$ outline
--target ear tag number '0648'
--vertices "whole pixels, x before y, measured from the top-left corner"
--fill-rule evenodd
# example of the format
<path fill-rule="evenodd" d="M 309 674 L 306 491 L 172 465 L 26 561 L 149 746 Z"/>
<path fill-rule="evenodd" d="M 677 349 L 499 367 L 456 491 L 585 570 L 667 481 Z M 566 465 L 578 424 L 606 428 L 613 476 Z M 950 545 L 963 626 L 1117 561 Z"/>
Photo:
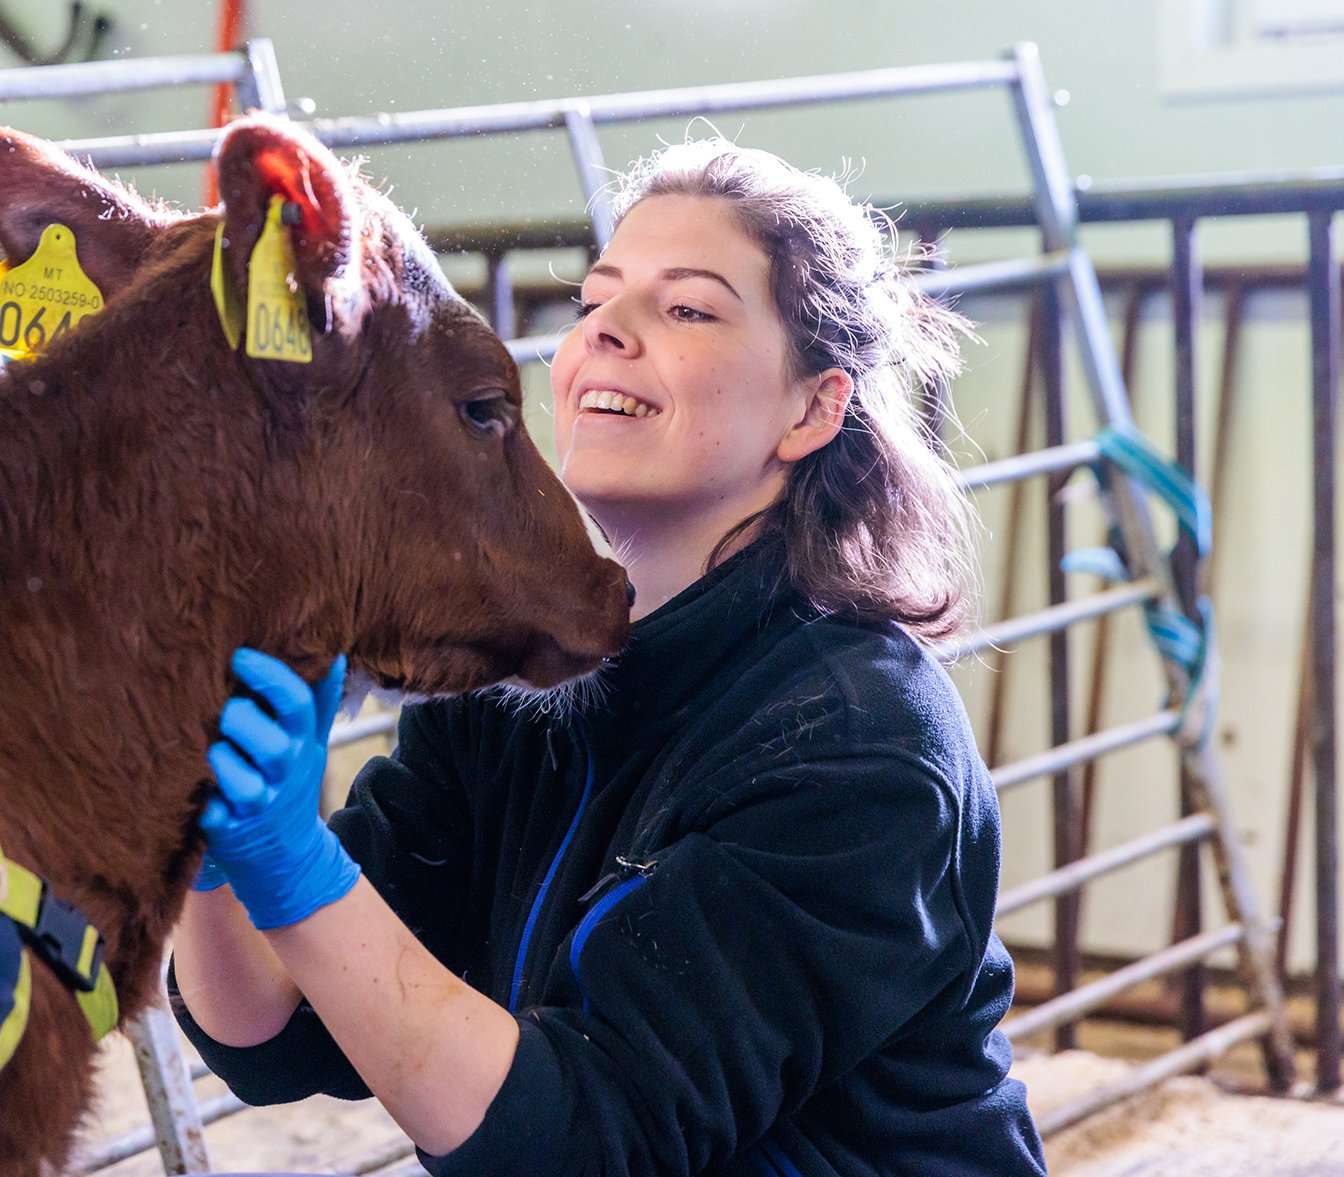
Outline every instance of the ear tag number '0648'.
<path fill-rule="evenodd" d="M 245 353 L 252 358 L 307 363 L 313 359 L 306 299 L 296 280 L 296 261 L 288 230 L 281 222 L 283 199 L 277 195 L 271 197 L 264 226 L 249 262 Z"/>
<path fill-rule="evenodd" d="M 12 358 L 30 358 L 45 351 L 55 340 L 69 331 L 85 317 L 99 312 L 104 306 L 101 292 L 78 264 L 74 234 L 68 227 L 53 222 L 44 229 L 35 252 L 28 260 L 15 267 L 0 269 L 0 354 Z"/>

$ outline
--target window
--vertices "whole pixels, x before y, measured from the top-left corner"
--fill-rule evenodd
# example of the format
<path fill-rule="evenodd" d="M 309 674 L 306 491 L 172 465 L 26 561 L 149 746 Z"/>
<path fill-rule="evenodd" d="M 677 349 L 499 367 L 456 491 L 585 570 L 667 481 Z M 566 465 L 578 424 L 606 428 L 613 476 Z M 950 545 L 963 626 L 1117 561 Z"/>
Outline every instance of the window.
<path fill-rule="evenodd" d="M 1260 95 L 1344 92 L 1344 0 L 1162 0 L 1160 33 L 1161 91 L 1173 100 Z"/>

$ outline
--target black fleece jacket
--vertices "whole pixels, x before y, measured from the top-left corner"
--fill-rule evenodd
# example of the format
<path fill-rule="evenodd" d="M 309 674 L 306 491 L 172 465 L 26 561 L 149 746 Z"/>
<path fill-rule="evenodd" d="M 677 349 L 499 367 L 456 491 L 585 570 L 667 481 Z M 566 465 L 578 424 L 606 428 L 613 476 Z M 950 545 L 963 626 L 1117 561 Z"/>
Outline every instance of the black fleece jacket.
<path fill-rule="evenodd" d="M 635 626 L 627 650 L 602 679 L 601 699 L 546 715 L 494 693 L 407 707 L 396 753 L 366 766 L 331 826 L 399 916 L 452 971 L 517 1014 L 522 1034 L 514 1064 L 479 1130 L 452 1155 L 420 1158 L 433 1175 L 807 1177 L 1041 1174 L 1045 1169 L 1021 1084 L 1006 1078 L 1011 1048 L 995 1027 L 1011 1000 L 1012 965 L 992 929 L 999 855 L 997 805 L 959 699 L 943 670 L 898 627 L 816 615 L 789 594 L 777 595 L 778 543 L 754 544 Z M 176 1000 L 182 1026 L 210 1065 L 247 1102 L 281 1103 L 319 1092 L 360 1099 L 369 1092 L 306 1004 L 271 1042 L 240 1050 L 210 1041 Z"/>

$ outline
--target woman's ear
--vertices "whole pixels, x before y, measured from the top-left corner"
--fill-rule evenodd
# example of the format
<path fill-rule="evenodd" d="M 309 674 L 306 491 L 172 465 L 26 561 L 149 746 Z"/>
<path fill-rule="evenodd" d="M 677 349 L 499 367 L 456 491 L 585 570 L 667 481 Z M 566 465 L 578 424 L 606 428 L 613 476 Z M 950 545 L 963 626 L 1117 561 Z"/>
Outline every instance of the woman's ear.
<path fill-rule="evenodd" d="M 781 462 L 790 463 L 798 461 L 829 443 L 840 430 L 853 389 L 853 378 L 842 369 L 832 368 L 802 381 L 806 396 L 803 414 L 784 436 L 776 450 L 776 456 Z"/>

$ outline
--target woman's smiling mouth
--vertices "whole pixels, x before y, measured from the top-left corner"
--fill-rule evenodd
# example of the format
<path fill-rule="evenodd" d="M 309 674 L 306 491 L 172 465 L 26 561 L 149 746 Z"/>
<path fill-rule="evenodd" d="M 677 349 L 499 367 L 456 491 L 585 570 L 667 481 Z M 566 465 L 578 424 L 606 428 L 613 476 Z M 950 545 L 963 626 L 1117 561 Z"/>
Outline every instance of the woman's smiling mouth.
<path fill-rule="evenodd" d="M 602 390 L 592 389 L 583 393 L 579 401 L 580 412 L 595 412 L 634 417 L 656 416 L 660 413 L 659 409 L 632 396 L 613 390 Z"/>

